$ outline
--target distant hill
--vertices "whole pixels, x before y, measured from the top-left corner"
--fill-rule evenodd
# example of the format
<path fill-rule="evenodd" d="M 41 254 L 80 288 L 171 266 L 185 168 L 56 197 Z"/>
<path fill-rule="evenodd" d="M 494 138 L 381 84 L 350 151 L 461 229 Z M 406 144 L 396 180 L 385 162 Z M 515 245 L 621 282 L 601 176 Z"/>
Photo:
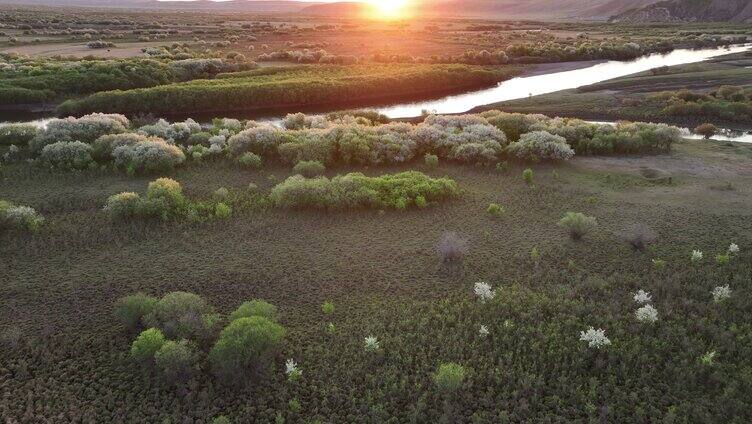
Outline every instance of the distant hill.
<path fill-rule="evenodd" d="M 622 13 L 628 10 L 654 3 L 659 0 L 528 0 L 524 1 L 516 0 L 415 0 L 413 9 L 420 14 L 443 16 L 461 16 L 485 18 L 538 19 L 589 19 L 604 20 L 614 15 Z M 349 1 L 343 2 L 325 3 L 304 8 L 301 13 L 306 14 L 345 17 L 361 16 L 368 11 L 371 6 L 361 3 Z"/>
<path fill-rule="evenodd" d="M 669 0 L 658 2 L 648 6 L 630 10 L 612 17 L 610 21 L 619 22 L 671 22 L 722 21 L 742 23 L 752 23 L 752 0 Z"/>

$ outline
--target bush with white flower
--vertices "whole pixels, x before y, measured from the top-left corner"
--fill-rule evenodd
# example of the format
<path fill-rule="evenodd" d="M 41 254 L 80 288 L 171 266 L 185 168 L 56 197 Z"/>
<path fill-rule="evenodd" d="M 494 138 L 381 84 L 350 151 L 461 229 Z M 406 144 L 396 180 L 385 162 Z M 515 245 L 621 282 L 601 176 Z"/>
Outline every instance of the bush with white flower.
<path fill-rule="evenodd" d="M 522 134 L 519 141 L 511 143 L 506 150 L 514 156 L 520 159 L 535 162 L 550 160 L 554 161 L 559 160 L 569 160 L 574 156 L 575 152 L 567 143 L 566 138 L 544 131 L 535 131 Z"/>
<path fill-rule="evenodd" d="M 378 340 L 375 336 L 369 336 L 364 338 L 364 348 L 366 352 L 375 352 L 379 350 L 380 348 L 380 344 Z"/>
<path fill-rule="evenodd" d="M 486 325 L 480 325 L 479 331 L 479 335 L 482 337 L 486 337 L 489 335 L 489 331 Z"/>
<path fill-rule="evenodd" d="M 644 304 L 649 303 L 652 299 L 650 293 L 640 289 L 634 294 L 633 298 L 636 303 L 640 304 Z"/>
<path fill-rule="evenodd" d="M 285 366 L 286 367 L 285 372 L 287 376 L 289 381 L 294 381 L 302 376 L 302 371 L 298 367 L 294 359 L 291 358 L 286 361 Z"/>
<path fill-rule="evenodd" d="M 0 200 L 0 229 L 15 229 L 28 231 L 34 233 L 38 231 L 44 219 L 36 210 L 28 206 L 20 205 L 15 205 L 9 202 Z"/>
<path fill-rule="evenodd" d="M 51 167 L 70 170 L 75 169 L 84 169 L 90 165 L 93 160 L 91 155 L 92 149 L 90 145 L 79 141 L 69 142 L 65 141 L 45 145 L 41 153 L 40 158 L 41 162 Z"/>
<path fill-rule="evenodd" d="M 182 150 L 173 144 L 168 143 L 161 139 L 154 137 L 148 139 L 134 144 L 122 145 L 113 150 L 112 155 L 116 165 L 124 168 L 130 173 L 164 171 L 169 170 L 184 162 L 186 158 Z"/>
<path fill-rule="evenodd" d="M 732 290 L 728 284 L 722 286 L 718 286 L 714 288 L 711 292 L 713 299 L 715 303 L 719 303 L 728 299 L 731 297 Z"/>
<path fill-rule="evenodd" d="M 734 255 L 739 253 L 740 250 L 738 245 L 734 243 L 731 243 L 728 248 L 728 252 L 730 255 Z"/>
<path fill-rule="evenodd" d="M 703 257 L 703 253 L 701 251 L 697 250 L 693 250 L 690 258 L 692 263 L 694 264 L 698 264 L 702 261 Z"/>
<path fill-rule="evenodd" d="M 594 327 L 589 327 L 588 331 L 580 331 L 580 340 L 587 342 L 589 347 L 592 348 L 599 349 L 603 347 L 611 344 L 611 341 L 607 338 L 605 334 L 605 330 L 601 329 L 594 329 Z"/>
<path fill-rule="evenodd" d="M 484 282 L 478 282 L 474 284 L 474 293 L 481 303 L 485 303 L 485 302 L 494 298 L 495 292 L 490 285 Z"/>
<path fill-rule="evenodd" d="M 46 127 L 38 132 L 36 136 L 29 142 L 29 148 L 34 153 L 41 153 L 42 149 L 47 145 L 59 142 L 68 142 L 79 141 L 85 143 L 91 143 L 103 135 L 112 134 L 124 133 L 130 124 L 129 120 L 125 116 L 117 114 L 107 114 L 95 113 L 78 118 L 71 117 L 63 119 L 54 119 L 47 123 Z"/>
<path fill-rule="evenodd" d="M 652 305 L 648 304 L 643 306 L 636 310 L 635 314 L 636 318 L 639 322 L 651 324 L 655 323 L 658 319 L 658 313 L 656 309 Z"/>

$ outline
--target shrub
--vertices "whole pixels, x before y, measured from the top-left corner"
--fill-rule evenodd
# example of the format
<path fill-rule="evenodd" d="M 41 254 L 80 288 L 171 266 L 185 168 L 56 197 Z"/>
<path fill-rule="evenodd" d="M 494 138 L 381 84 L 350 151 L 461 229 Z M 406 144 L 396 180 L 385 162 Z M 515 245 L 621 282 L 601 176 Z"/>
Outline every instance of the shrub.
<path fill-rule="evenodd" d="M 275 206 L 289 208 L 313 208 L 335 210 L 365 208 L 401 208 L 414 203 L 417 197 L 421 195 L 424 201 L 431 202 L 445 199 L 455 196 L 458 191 L 455 181 L 445 178 L 433 179 L 419 172 L 412 171 L 377 177 L 368 177 L 360 173 L 353 173 L 329 179 L 325 177 L 307 179 L 299 175 L 292 176 L 272 189 L 270 197 Z"/>
<path fill-rule="evenodd" d="M 460 260 L 464 257 L 468 250 L 468 240 L 465 238 L 460 236 L 455 232 L 444 232 L 441 236 L 437 244 L 436 248 L 443 262 L 455 262 Z"/>
<path fill-rule="evenodd" d="M 561 220 L 559 220 L 558 225 L 568 231 L 572 239 L 577 240 L 581 239 L 586 234 L 596 227 L 597 223 L 594 217 L 587 216 L 581 213 L 567 212 Z"/>
<path fill-rule="evenodd" d="M 270 157 L 275 154 L 282 138 L 283 132 L 279 129 L 270 125 L 263 124 L 249 123 L 250 127 L 234 135 L 227 140 L 228 147 L 231 153 L 235 155 L 239 155 L 246 152 L 250 152 L 265 157 Z"/>
<path fill-rule="evenodd" d="M 141 199 L 137 193 L 131 192 L 123 192 L 109 197 L 105 206 L 103 209 L 113 220 L 121 220 L 135 217 L 140 213 Z"/>
<path fill-rule="evenodd" d="M 123 133 L 121 134 L 112 134 L 104 135 L 96 139 L 92 145 L 92 155 L 94 159 L 104 161 L 113 159 L 113 151 L 120 146 L 128 146 L 147 141 L 164 141 L 155 137 L 149 137 L 141 134 L 133 133 Z"/>
<path fill-rule="evenodd" d="M 293 171 L 295 174 L 299 174 L 305 177 L 310 178 L 321 175 L 325 172 L 325 166 L 321 163 L 317 161 L 300 161 L 293 167 Z"/>
<path fill-rule="evenodd" d="M 656 235 L 652 230 L 645 225 L 640 223 L 641 224 L 636 224 L 626 230 L 625 235 L 627 242 L 636 250 L 643 250 L 648 245 L 655 241 Z"/>
<path fill-rule="evenodd" d="M 44 163 L 50 166 L 68 170 L 75 169 L 83 169 L 87 167 L 92 163 L 91 146 L 85 143 L 77 141 L 71 142 L 61 141 L 44 146 L 39 159 Z"/>
<path fill-rule="evenodd" d="M 164 335 L 158 328 L 150 328 L 149 329 L 142 331 L 132 344 L 130 354 L 133 359 L 139 362 L 149 362 L 153 360 L 155 354 L 166 342 Z"/>
<path fill-rule="evenodd" d="M 529 168 L 526 168 L 522 173 L 522 177 L 525 182 L 529 185 L 532 185 L 533 181 L 533 170 Z"/>
<path fill-rule="evenodd" d="M 432 169 L 437 167 L 439 162 L 439 160 L 438 156 L 431 154 L 426 153 L 424 157 L 425 164 L 427 167 Z"/>
<path fill-rule="evenodd" d="M 226 203 L 220 202 L 215 205 L 214 215 L 216 218 L 223 219 L 229 218 L 231 216 L 232 210 Z"/>
<path fill-rule="evenodd" d="M 9 202 L 0 200 L 0 229 L 14 229 L 28 231 L 34 233 L 38 232 L 45 219 L 34 209 L 28 206 L 19 205 L 15 205 Z"/>
<path fill-rule="evenodd" d="M 322 304 L 321 308 L 323 313 L 329 315 L 333 314 L 335 309 L 334 305 L 331 301 L 327 301 Z"/>
<path fill-rule="evenodd" d="M 242 318 L 256 316 L 265 318 L 271 321 L 277 321 L 277 308 L 273 305 L 262 300 L 257 300 L 253 300 L 244 302 L 229 316 L 229 321 L 231 322 L 237 319 Z"/>
<path fill-rule="evenodd" d="M 262 167 L 262 158 L 258 155 L 254 153 L 249 152 L 245 152 L 237 158 L 237 161 L 241 166 L 252 169 L 258 169 Z"/>
<path fill-rule="evenodd" d="M 155 304 L 152 312 L 144 320 L 151 326 L 162 330 L 169 339 L 183 339 L 200 340 L 206 337 L 207 326 L 205 321 L 213 312 L 213 308 L 201 297 L 192 293 L 178 291 L 167 294 Z"/>
<path fill-rule="evenodd" d="M 71 117 L 63 119 L 54 119 L 47 123 L 46 127 L 38 132 L 36 136 L 29 142 L 29 146 L 32 152 L 40 153 L 46 145 L 58 142 L 68 142 L 79 141 L 85 143 L 91 143 L 103 135 L 120 133 L 124 133 L 130 123 L 127 118 L 122 115 L 94 113 L 80 118 L 75 118 Z"/>
<path fill-rule="evenodd" d="M 128 329 L 135 329 L 142 323 L 142 319 L 152 312 L 158 300 L 141 292 L 136 294 L 119 298 L 115 303 L 114 312 L 115 317 Z"/>
<path fill-rule="evenodd" d="M 233 321 L 221 332 L 217 341 L 210 351 L 209 356 L 213 371 L 222 379 L 227 382 L 236 382 L 245 381 L 244 377 L 250 370 L 264 368 L 271 356 L 280 344 L 285 334 L 285 328 L 263 317 L 257 316 L 238 318 Z"/>
<path fill-rule="evenodd" d="M 504 208 L 498 204 L 496 203 L 490 203 L 487 209 L 487 212 L 492 215 L 497 217 L 502 215 L 504 212 Z"/>
<path fill-rule="evenodd" d="M 451 363 L 441 363 L 433 376 L 434 381 L 438 389 L 442 392 L 447 394 L 456 392 L 460 389 L 466 374 L 464 367 L 456 363 L 449 362 Z"/>
<path fill-rule="evenodd" d="M 196 365 L 198 357 L 195 346 L 187 340 L 184 339 L 179 341 L 166 341 L 154 354 L 155 363 L 157 368 L 164 379 L 170 383 L 186 381 L 196 369 Z"/>
<path fill-rule="evenodd" d="M 181 149 L 158 138 L 151 138 L 134 144 L 126 144 L 118 146 L 112 151 L 112 155 L 117 166 L 122 166 L 130 173 L 168 171 L 185 161 L 185 155 Z"/>
<path fill-rule="evenodd" d="M 566 160 L 571 159 L 574 155 L 574 151 L 567 143 L 565 138 L 545 131 L 536 131 L 527 133 L 521 135 L 519 141 L 510 144 L 507 148 L 508 152 L 520 159 L 535 162 L 546 160 Z"/>
<path fill-rule="evenodd" d="M 696 134 L 701 135 L 706 139 L 710 139 L 718 132 L 718 128 L 714 125 L 710 123 L 706 123 L 698 126 L 692 131 Z"/>
<path fill-rule="evenodd" d="M 0 145 L 10 145 L 23 146 L 28 144 L 37 134 L 38 130 L 36 126 L 29 124 L 0 124 Z"/>

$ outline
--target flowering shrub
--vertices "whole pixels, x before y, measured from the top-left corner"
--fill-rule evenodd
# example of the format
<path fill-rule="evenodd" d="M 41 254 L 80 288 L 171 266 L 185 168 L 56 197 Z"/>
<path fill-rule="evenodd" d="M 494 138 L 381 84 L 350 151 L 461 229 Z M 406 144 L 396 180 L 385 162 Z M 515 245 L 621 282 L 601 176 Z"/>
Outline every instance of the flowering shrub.
<path fill-rule="evenodd" d="M 15 229 L 28 231 L 34 233 L 38 232 L 45 219 L 32 208 L 28 206 L 19 205 L 15 205 L 9 202 L 0 200 L 0 229 Z"/>
<path fill-rule="evenodd" d="M 369 336 L 364 338 L 364 348 L 366 352 L 374 352 L 380 349 L 380 344 L 378 340 L 375 336 Z"/>
<path fill-rule="evenodd" d="M 651 305 L 647 304 L 647 305 L 641 307 L 636 310 L 635 314 L 636 318 L 639 322 L 651 324 L 656 322 L 658 319 L 658 313 L 656 309 Z"/>
<path fill-rule="evenodd" d="M 703 254 L 701 251 L 697 250 L 693 250 L 691 253 L 690 259 L 693 264 L 697 264 L 701 262 L 703 258 Z"/>
<path fill-rule="evenodd" d="M 486 337 L 489 335 L 489 331 L 486 325 L 480 325 L 479 331 L 479 335 L 482 337 Z"/>
<path fill-rule="evenodd" d="M 291 176 L 271 190 L 270 198 L 276 206 L 288 208 L 310 208 L 334 210 L 365 208 L 402 208 L 416 203 L 417 196 L 422 196 L 425 201 L 433 202 L 450 198 L 456 195 L 458 190 L 455 181 L 445 178 L 434 179 L 415 171 L 377 177 L 368 177 L 360 173 L 353 173 L 329 179 L 325 177 L 307 179 L 299 175 Z"/>
<path fill-rule="evenodd" d="M 474 293 L 481 303 L 485 303 L 485 302 L 494 298 L 495 294 L 495 290 L 492 289 L 490 285 L 484 282 L 476 282 L 474 285 Z"/>
<path fill-rule="evenodd" d="M 605 335 L 605 330 L 601 329 L 594 329 L 593 327 L 589 327 L 587 331 L 580 332 L 580 340 L 587 342 L 589 347 L 599 349 L 603 347 L 611 344 L 611 342 Z"/>
<path fill-rule="evenodd" d="M 258 125 L 256 126 L 246 127 L 246 129 L 230 137 L 227 141 L 228 148 L 232 154 L 237 155 L 247 152 L 254 153 L 263 157 L 275 157 L 277 148 L 282 139 L 283 131 L 270 125 L 262 124 L 253 124 L 249 123 L 248 125 Z"/>
<path fill-rule="evenodd" d="M 285 373 L 289 381 L 294 381 L 298 379 L 302 376 L 302 371 L 298 367 L 294 359 L 291 358 L 286 361 L 285 366 Z"/>
<path fill-rule="evenodd" d="M 738 254 L 740 250 L 738 245 L 734 243 L 731 243 L 728 248 L 727 252 L 731 255 L 733 255 Z"/>
<path fill-rule="evenodd" d="M 92 144 L 92 155 L 94 159 L 102 161 L 112 160 L 113 151 L 120 146 L 128 146 L 151 140 L 156 141 L 161 139 L 148 137 L 137 133 L 123 133 L 119 134 L 114 134 L 104 135 L 96 139 Z"/>
<path fill-rule="evenodd" d="M 719 303 L 731 297 L 732 291 L 727 283 L 727 285 L 715 287 L 711 292 L 714 302 Z"/>
<path fill-rule="evenodd" d="M 237 158 L 237 162 L 244 167 L 251 169 L 257 169 L 261 168 L 262 164 L 262 160 L 260 156 L 256 154 L 249 152 L 245 152 Z"/>
<path fill-rule="evenodd" d="M 36 126 L 29 124 L 0 124 L 0 145 L 12 145 L 23 146 L 28 144 L 37 134 L 38 130 Z"/>
<path fill-rule="evenodd" d="M 68 142 L 79 141 L 85 143 L 91 143 L 103 135 L 121 133 L 125 132 L 130 123 L 128 119 L 122 115 L 94 113 L 80 118 L 75 118 L 71 117 L 63 119 L 54 119 L 47 123 L 46 127 L 38 132 L 36 136 L 29 142 L 29 146 L 32 152 L 40 153 L 46 145 L 58 142 Z"/>
<path fill-rule="evenodd" d="M 194 133 L 197 133 L 201 131 L 201 126 L 195 121 L 190 118 L 183 122 L 170 123 L 163 119 L 158 120 L 157 122 L 151 125 L 147 125 L 139 128 L 138 133 L 148 136 L 154 136 L 166 140 L 170 140 L 176 143 L 182 143 L 187 142 L 188 138 Z"/>
<path fill-rule="evenodd" d="M 520 159 L 535 162 L 546 160 L 570 160 L 574 155 L 574 151 L 567 143 L 563 137 L 544 131 L 535 131 L 527 133 L 521 135 L 519 141 L 511 143 L 507 148 L 508 152 Z"/>
<path fill-rule="evenodd" d="M 43 148 L 39 159 L 44 163 L 52 167 L 71 170 L 72 169 L 84 169 L 92 162 L 91 149 L 90 145 L 78 141 L 70 142 L 61 141 L 56 143 L 48 144 Z"/>
<path fill-rule="evenodd" d="M 185 161 L 185 155 L 180 148 L 161 139 L 153 137 L 133 144 L 122 144 L 112 150 L 112 155 L 117 166 L 124 167 L 129 173 L 166 171 L 171 169 Z"/>
<path fill-rule="evenodd" d="M 652 300 L 650 293 L 640 289 L 634 294 L 633 298 L 636 303 L 641 304 L 645 304 L 651 302 Z"/>

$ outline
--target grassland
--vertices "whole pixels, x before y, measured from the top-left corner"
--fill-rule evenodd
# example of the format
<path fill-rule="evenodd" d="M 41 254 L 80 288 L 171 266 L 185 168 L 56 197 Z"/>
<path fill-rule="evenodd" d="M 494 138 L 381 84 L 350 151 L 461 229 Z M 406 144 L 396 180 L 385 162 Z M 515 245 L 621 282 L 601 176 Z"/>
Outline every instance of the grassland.
<path fill-rule="evenodd" d="M 378 422 L 451 419 L 457 422 L 584 421 L 594 418 L 611 422 L 666 420 L 739 423 L 749 421 L 749 327 L 746 317 L 752 298 L 749 293 L 750 192 L 752 150 L 748 146 L 689 141 L 676 146 L 670 156 L 579 158 L 564 166 L 536 165 L 533 189 L 523 182 L 517 165 L 505 174 L 486 168 L 443 164 L 433 170 L 414 165 L 368 169 L 368 176 L 414 168 L 456 180 L 462 192 L 457 199 L 429 209 L 403 212 L 289 212 L 264 208 L 241 208 L 228 220 L 208 224 L 112 223 L 100 210 L 110 193 L 141 190 L 154 176 L 134 177 L 98 172 L 62 173 L 43 171 L 21 163 L 3 167 L 0 198 L 31 205 L 44 214 L 48 222 L 39 235 L 0 233 L 4 273 L 0 290 L 0 313 L 5 317 L 1 374 L 7 396 L 0 400 L 2 418 L 134 422 L 208 420 L 223 413 L 235 422 L 272 422 L 279 414 L 289 422 Z M 205 374 L 176 389 L 163 385 L 147 370 L 140 371 L 126 356 L 132 337 L 112 317 L 111 305 L 120 296 L 140 291 L 159 296 L 173 290 L 194 291 L 228 314 L 243 299 L 262 298 L 277 305 L 288 334 L 282 351 L 300 364 L 304 374 L 297 383 L 286 382 L 279 357 L 276 368 L 239 388 L 227 388 Z M 209 162 L 181 168 L 169 175 L 182 183 L 190 198 L 208 198 L 220 186 L 242 191 L 252 182 L 264 193 L 290 173 L 289 168 L 271 165 L 257 172 Z M 457 361 L 471 370 L 461 392 L 447 400 L 432 387 L 431 374 L 441 361 Z M 470 239 L 470 251 L 459 265 L 443 265 L 433 248 L 444 230 L 456 231 Z M 580 242 L 571 242 L 555 222 L 569 209 L 597 216 L 599 228 Z M 653 326 L 635 322 L 632 295 L 638 288 L 650 291 L 661 318 Z M 659 239 L 645 252 L 635 252 L 622 238 L 625 227 L 638 222 L 648 223 Z M 588 349 L 577 334 L 591 325 L 604 328 L 613 344 L 601 351 Z M 498 290 L 495 300 L 483 306 L 472 299 L 472 284 L 484 280 Z M 373 362 L 362 352 L 363 337 L 377 335 L 386 354 L 382 362 Z M 729 265 L 715 265 L 712 255 L 725 251 L 731 241 L 744 249 Z M 711 302 L 711 288 L 730 283 L 734 296 L 720 305 Z M 484 212 L 490 202 L 502 203 L 507 212 L 499 219 Z M 706 258 L 701 265 L 690 266 L 690 250 L 704 250 Z M 319 305 L 329 299 L 337 306 L 334 315 L 323 315 Z M 715 350 L 714 366 L 700 363 L 700 356 Z M 672 184 L 651 178 L 655 172 L 672 175 Z M 533 246 L 542 254 L 538 266 L 528 258 Z M 666 269 L 653 269 L 653 258 L 665 259 Z M 489 326 L 488 339 L 477 335 L 480 324 Z M 335 168 L 328 175 L 363 169 Z M 337 326 L 333 334 L 326 330 L 329 321 Z"/>

